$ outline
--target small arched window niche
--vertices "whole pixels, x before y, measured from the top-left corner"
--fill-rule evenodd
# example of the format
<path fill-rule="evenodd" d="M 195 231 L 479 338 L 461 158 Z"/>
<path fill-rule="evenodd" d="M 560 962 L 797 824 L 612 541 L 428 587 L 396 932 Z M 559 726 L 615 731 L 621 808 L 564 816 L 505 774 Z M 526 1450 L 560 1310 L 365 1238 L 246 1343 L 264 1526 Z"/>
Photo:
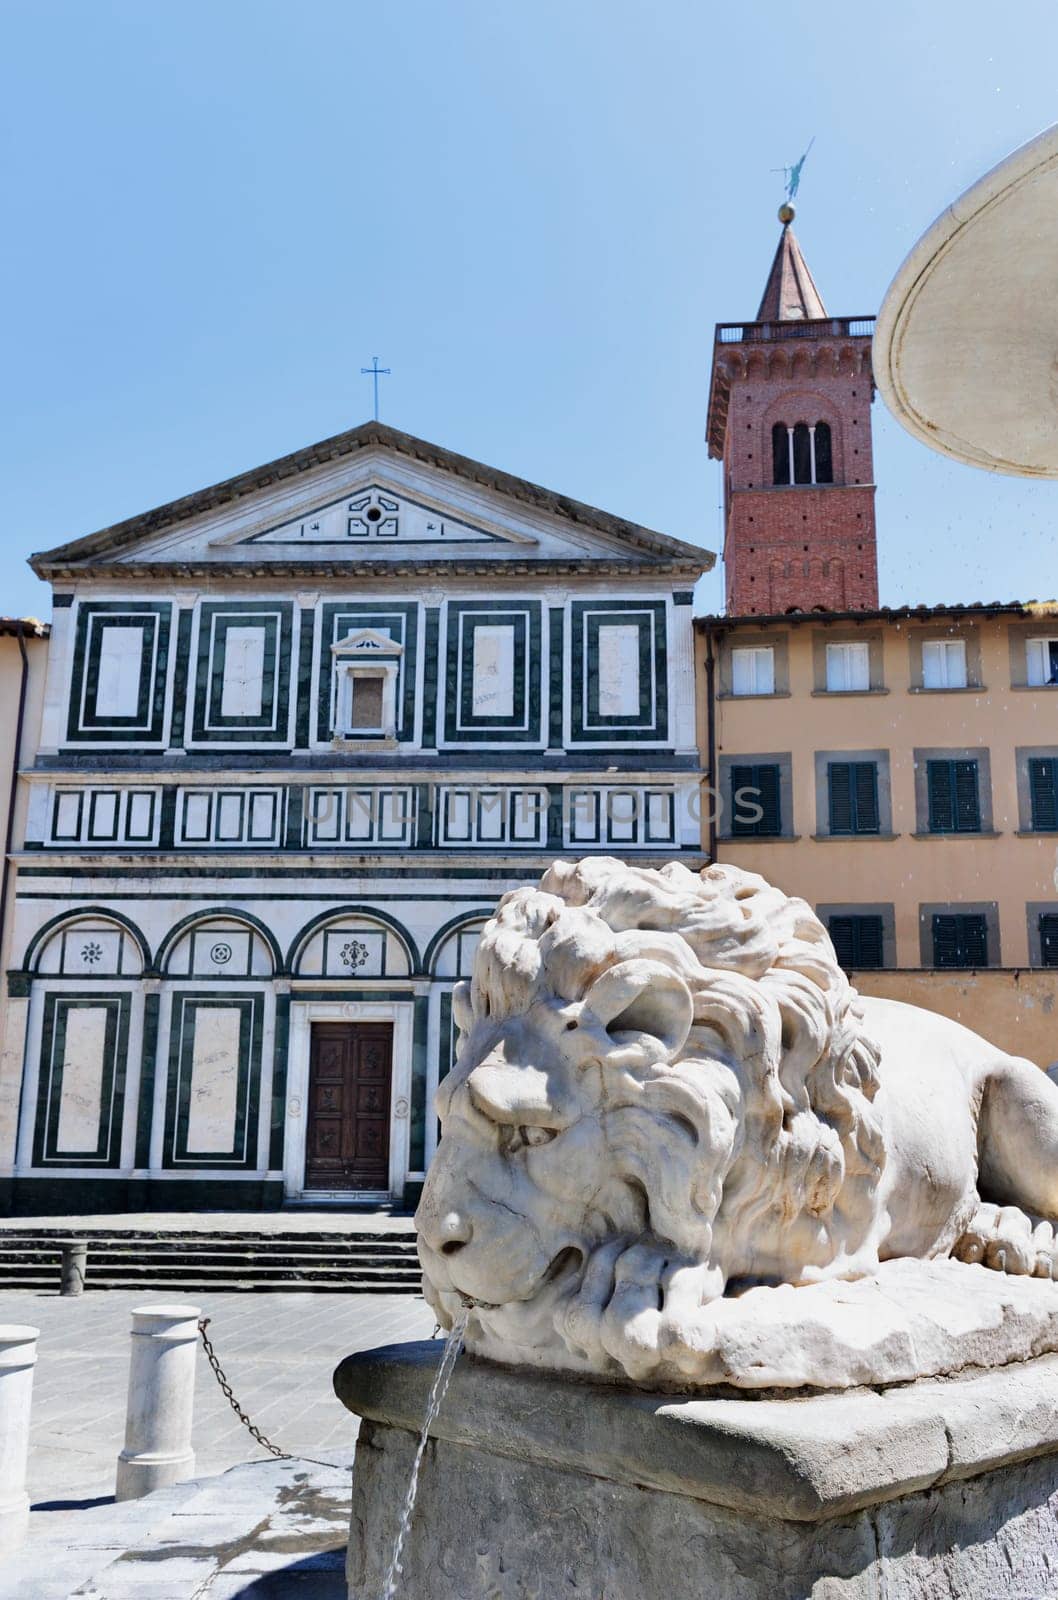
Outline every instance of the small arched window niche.
<path fill-rule="evenodd" d="M 802 421 L 792 424 L 777 421 L 772 427 L 773 484 L 777 486 L 830 484 L 834 482 L 831 426 L 826 422 L 821 420 L 810 424 Z"/>

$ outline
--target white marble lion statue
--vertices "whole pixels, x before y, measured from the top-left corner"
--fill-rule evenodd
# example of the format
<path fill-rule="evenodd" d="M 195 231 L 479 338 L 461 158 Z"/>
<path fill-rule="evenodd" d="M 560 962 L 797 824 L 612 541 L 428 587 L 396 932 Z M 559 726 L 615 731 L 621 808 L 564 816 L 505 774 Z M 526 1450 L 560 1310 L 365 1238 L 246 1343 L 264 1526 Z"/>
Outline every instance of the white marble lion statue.
<path fill-rule="evenodd" d="M 607 857 L 552 865 L 537 887 L 508 892 L 482 935 L 471 983 L 458 986 L 453 1001 L 460 1037 L 457 1064 L 437 1093 L 443 1135 L 416 1216 L 426 1295 L 444 1327 L 469 1308 L 468 1343 L 486 1354 L 636 1381 L 703 1377 L 716 1326 L 708 1308 L 755 1287 L 870 1278 L 896 1258 L 957 1258 L 1006 1273 L 1058 1278 L 1054 1219 L 1058 1217 L 1058 1088 L 1032 1062 L 1008 1056 L 956 1022 L 905 1004 L 857 996 L 838 964 L 828 934 L 809 906 L 737 867 L 641 869 Z"/>

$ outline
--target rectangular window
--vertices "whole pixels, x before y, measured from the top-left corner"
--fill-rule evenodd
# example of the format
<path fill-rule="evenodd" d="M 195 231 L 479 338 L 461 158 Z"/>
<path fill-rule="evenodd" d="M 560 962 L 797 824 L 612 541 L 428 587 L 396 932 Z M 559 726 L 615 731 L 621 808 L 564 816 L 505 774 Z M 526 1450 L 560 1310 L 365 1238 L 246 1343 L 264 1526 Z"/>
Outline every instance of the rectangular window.
<path fill-rule="evenodd" d="M 1049 832 L 1058 831 L 1058 757 L 1034 758 L 1028 760 L 1028 769 L 1031 809 L 1031 823 L 1033 831 Z"/>
<path fill-rule="evenodd" d="M 734 695 L 769 695 L 775 693 L 774 649 L 770 647 L 740 648 L 733 649 L 731 653 L 732 691 Z"/>
<path fill-rule="evenodd" d="M 777 764 L 732 765 L 730 773 L 731 834 L 739 836 L 778 836 L 782 830 L 780 768 Z"/>
<path fill-rule="evenodd" d="M 1041 951 L 1041 960 L 1044 967 L 1058 968 L 1058 914 L 1046 913 L 1040 915 L 1039 924 Z"/>
<path fill-rule="evenodd" d="M 846 643 L 828 644 L 826 648 L 826 685 L 829 692 L 849 692 L 870 690 L 870 665 L 869 644 L 865 642 Z"/>
<path fill-rule="evenodd" d="M 981 831 L 978 772 L 977 760 L 927 760 L 928 831 L 935 833 L 961 833 Z"/>
<path fill-rule="evenodd" d="M 933 963 L 936 968 L 971 968 L 988 966 L 987 926 L 985 915 L 977 913 L 933 914 L 932 921 Z"/>
<path fill-rule="evenodd" d="M 350 720 L 351 732 L 378 732 L 383 726 L 384 677 L 379 673 L 352 671 L 351 676 L 351 715 Z"/>
<path fill-rule="evenodd" d="M 601 716 L 637 718 L 640 712 L 640 629 L 637 624 L 607 625 L 598 627 L 598 707 Z"/>
<path fill-rule="evenodd" d="M 837 835 L 878 834 L 880 828 L 878 790 L 878 775 L 876 762 L 832 762 L 828 764 L 829 833 Z"/>
<path fill-rule="evenodd" d="M 967 684 L 966 646 L 962 639 L 948 640 L 927 640 L 922 644 L 923 686 L 928 689 L 944 689 L 965 688 Z"/>
<path fill-rule="evenodd" d="M 879 914 L 842 914 L 829 916 L 828 930 L 840 965 L 846 970 L 880 968 L 884 965 L 883 919 Z"/>
<path fill-rule="evenodd" d="M 1058 638 L 1035 638 L 1027 641 L 1027 681 L 1030 686 L 1058 685 Z"/>

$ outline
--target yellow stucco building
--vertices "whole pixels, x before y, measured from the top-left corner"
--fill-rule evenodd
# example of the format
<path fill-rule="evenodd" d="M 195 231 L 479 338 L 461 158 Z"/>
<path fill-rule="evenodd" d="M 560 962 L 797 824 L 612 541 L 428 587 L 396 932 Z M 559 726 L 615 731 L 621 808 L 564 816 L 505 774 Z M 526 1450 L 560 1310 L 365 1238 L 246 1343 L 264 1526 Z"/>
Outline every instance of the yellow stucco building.
<path fill-rule="evenodd" d="M 711 856 L 755 871 L 812 904 L 829 928 L 840 957 L 863 992 L 907 999 L 946 1013 L 1045 1066 L 1058 1054 L 1058 606 L 1000 604 L 889 610 L 698 618 L 700 743 L 706 758 L 702 810 L 703 846 Z"/>

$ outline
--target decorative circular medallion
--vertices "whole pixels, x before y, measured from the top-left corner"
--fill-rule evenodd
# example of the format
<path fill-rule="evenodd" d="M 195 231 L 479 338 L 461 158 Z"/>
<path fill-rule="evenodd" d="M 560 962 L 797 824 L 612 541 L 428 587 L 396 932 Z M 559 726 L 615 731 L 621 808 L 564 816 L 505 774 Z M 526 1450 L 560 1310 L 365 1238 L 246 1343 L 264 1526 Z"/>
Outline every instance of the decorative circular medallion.
<path fill-rule="evenodd" d="M 82 960 L 89 965 L 93 965 L 100 961 L 103 953 L 101 945 L 96 941 L 90 941 L 82 947 L 81 956 Z"/>
<path fill-rule="evenodd" d="M 361 940 L 353 939 L 346 943 L 341 949 L 340 958 L 346 967 L 354 971 L 366 964 L 369 954 L 368 948 Z"/>
<path fill-rule="evenodd" d="M 225 965 L 231 960 L 233 951 L 231 945 L 224 941 L 219 941 L 210 948 L 210 960 L 217 965 Z"/>

